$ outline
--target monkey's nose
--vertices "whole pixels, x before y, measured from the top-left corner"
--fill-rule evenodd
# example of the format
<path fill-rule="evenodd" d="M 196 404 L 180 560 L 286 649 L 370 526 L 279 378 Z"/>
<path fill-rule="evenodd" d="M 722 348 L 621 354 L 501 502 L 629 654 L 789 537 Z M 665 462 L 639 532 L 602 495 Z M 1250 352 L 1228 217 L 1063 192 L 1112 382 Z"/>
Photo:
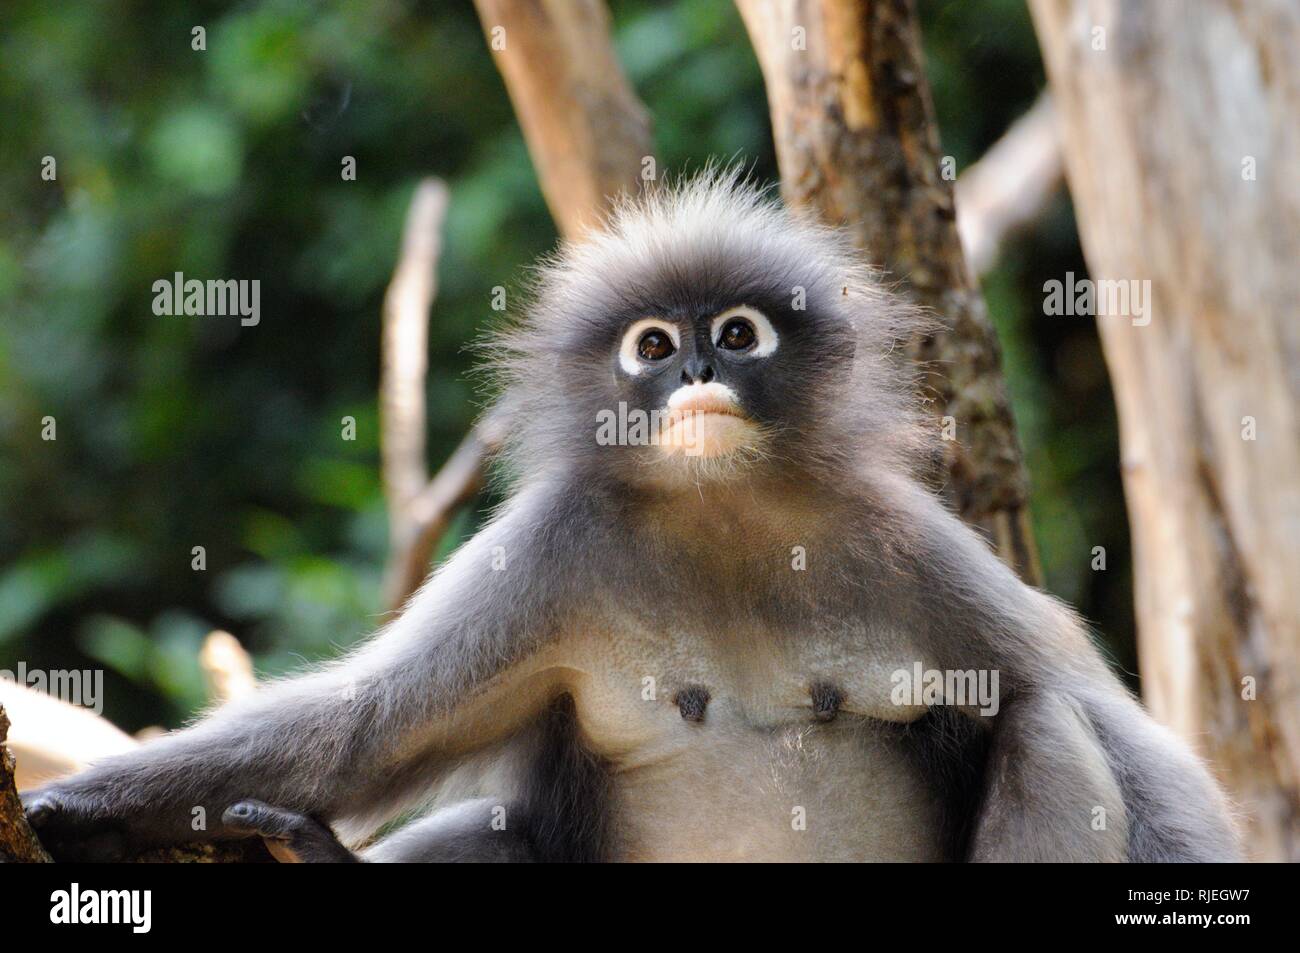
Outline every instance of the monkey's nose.
<path fill-rule="evenodd" d="M 698 383 L 708 383 L 714 380 L 715 373 L 711 365 L 706 364 L 702 366 L 694 365 L 689 365 L 682 371 L 681 380 L 683 384 L 688 385 Z"/>

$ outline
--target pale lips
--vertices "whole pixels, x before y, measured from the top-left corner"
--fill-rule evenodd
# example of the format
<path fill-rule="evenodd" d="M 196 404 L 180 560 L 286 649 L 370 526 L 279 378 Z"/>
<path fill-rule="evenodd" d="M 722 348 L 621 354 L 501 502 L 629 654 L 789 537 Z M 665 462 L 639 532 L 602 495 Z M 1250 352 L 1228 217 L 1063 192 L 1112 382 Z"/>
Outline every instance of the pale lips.
<path fill-rule="evenodd" d="M 711 457 L 723 455 L 748 442 L 752 424 L 740 409 L 733 392 L 723 384 L 711 383 L 682 386 L 670 396 L 660 447 L 668 455 Z"/>
<path fill-rule="evenodd" d="M 668 412 L 667 422 L 670 426 L 691 415 L 716 414 L 744 418 L 731 391 L 723 385 L 710 383 L 701 385 L 689 385 L 680 388 L 672 394 L 668 402 Z"/>

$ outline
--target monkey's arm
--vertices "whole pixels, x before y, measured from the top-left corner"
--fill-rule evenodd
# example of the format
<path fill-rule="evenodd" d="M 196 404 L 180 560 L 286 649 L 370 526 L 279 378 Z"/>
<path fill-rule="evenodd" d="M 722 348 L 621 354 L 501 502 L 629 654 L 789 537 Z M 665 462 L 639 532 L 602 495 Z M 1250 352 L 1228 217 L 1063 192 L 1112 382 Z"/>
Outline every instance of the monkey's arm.
<path fill-rule="evenodd" d="M 1129 694 L 1098 652 L 1084 626 L 1061 603 L 1021 582 L 971 530 L 918 489 L 901 497 L 910 501 L 908 517 L 921 534 L 913 568 L 920 580 L 922 628 L 942 668 L 997 670 L 1001 689 L 1000 708 L 992 718 L 992 739 L 978 815 L 972 820 L 971 859 L 982 860 L 1228 861 L 1240 857 L 1230 806 L 1204 765 L 1174 734 L 1156 723 Z"/>
<path fill-rule="evenodd" d="M 1087 686 L 1051 687 L 1008 701 L 996 718 L 982 805 L 974 824 L 971 860 L 1186 862 L 1222 862 L 1242 859 L 1229 804 L 1205 768 L 1181 741 L 1153 720 L 1123 690 Z"/>
<path fill-rule="evenodd" d="M 383 820 L 457 758 L 506 736 L 544 708 L 553 694 L 556 671 L 545 663 L 543 648 L 557 632 L 566 601 L 563 563 L 573 552 L 553 553 L 558 504 L 543 494 L 523 494 L 452 558 L 418 593 L 403 615 L 363 648 L 321 670 L 264 688 L 249 699 L 227 705 L 200 723 L 26 795 L 29 817 L 56 854 L 115 857 L 123 848 L 223 836 L 222 814 L 229 805 L 249 798 L 358 830 Z"/>

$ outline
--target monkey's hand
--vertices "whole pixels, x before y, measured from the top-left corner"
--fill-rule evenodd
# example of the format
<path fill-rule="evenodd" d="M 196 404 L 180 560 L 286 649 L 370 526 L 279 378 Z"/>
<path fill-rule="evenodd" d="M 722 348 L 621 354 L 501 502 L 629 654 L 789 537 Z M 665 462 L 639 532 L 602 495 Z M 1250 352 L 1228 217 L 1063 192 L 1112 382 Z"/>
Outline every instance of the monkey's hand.
<path fill-rule="evenodd" d="M 342 844 L 327 825 L 305 814 L 271 806 L 255 800 L 245 800 L 232 805 L 223 814 L 223 824 L 229 832 L 261 836 L 268 850 L 280 863 L 358 863 L 362 860 Z"/>
<path fill-rule="evenodd" d="M 123 860 L 160 841 L 156 833 L 133 825 L 130 819 L 116 816 L 94 797 L 69 786 L 50 785 L 24 795 L 23 800 L 28 819 L 55 860 L 61 862 L 111 862 Z M 261 836 L 273 856 L 279 861 L 289 863 L 360 863 L 359 858 L 340 843 L 328 826 L 305 814 L 271 806 L 255 800 L 244 800 L 232 805 L 222 813 L 223 832 L 235 836 Z"/>
<path fill-rule="evenodd" d="M 336 684 L 336 676 L 320 672 L 273 688 L 223 709 L 193 728 L 174 732 L 131 751 L 103 760 L 74 776 L 58 780 L 22 795 L 29 822 L 56 860 L 109 861 L 125 859 L 147 849 L 234 836 L 219 823 L 224 809 L 250 795 L 280 799 L 305 811 L 334 807 L 329 797 L 349 781 L 352 762 L 346 758 L 357 723 L 363 722 L 370 708 L 363 703 L 359 709 Z"/>
<path fill-rule="evenodd" d="M 103 802 L 87 791 L 80 791 L 73 787 L 50 784 L 21 795 L 27 819 L 52 857 L 59 862 L 103 862 L 123 860 L 130 850 L 130 833 L 124 820 L 107 811 Z"/>

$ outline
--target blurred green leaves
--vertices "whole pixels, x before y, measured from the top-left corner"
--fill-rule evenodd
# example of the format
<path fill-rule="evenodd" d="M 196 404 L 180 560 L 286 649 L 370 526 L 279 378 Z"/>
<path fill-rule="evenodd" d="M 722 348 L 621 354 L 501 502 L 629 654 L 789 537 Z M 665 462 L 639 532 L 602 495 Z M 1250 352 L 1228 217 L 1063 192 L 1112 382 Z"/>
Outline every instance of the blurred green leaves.
<path fill-rule="evenodd" d="M 307 59 L 307 39 L 303 34 L 310 31 L 311 11 L 306 5 L 276 3 L 254 8 L 225 18 L 210 38 L 208 63 L 214 91 L 251 124 L 264 125 L 280 122 L 301 108 L 312 81 L 312 71 Z"/>
<path fill-rule="evenodd" d="M 243 159 L 243 151 L 238 130 L 234 123 L 217 109 L 202 105 L 186 105 L 163 115 L 149 136 L 148 149 L 156 175 L 166 183 L 201 197 L 219 196 L 231 190 L 239 180 Z"/>
<path fill-rule="evenodd" d="M 129 574 L 137 556 L 135 542 L 105 534 L 91 534 L 72 541 L 62 549 L 45 549 L 29 553 L 0 573 L 0 644 L 14 638 L 62 601 L 87 589 L 120 582 Z"/>
<path fill-rule="evenodd" d="M 147 631 L 121 618 L 103 615 L 89 616 L 80 626 L 78 644 L 89 658 L 140 687 L 153 690 L 167 698 L 178 713 L 192 712 L 203 706 L 207 700 L 198 658 L 202 641 L 211 629 L 202 620 L 185 612 L 169 611 L 158 616 Z"/>

